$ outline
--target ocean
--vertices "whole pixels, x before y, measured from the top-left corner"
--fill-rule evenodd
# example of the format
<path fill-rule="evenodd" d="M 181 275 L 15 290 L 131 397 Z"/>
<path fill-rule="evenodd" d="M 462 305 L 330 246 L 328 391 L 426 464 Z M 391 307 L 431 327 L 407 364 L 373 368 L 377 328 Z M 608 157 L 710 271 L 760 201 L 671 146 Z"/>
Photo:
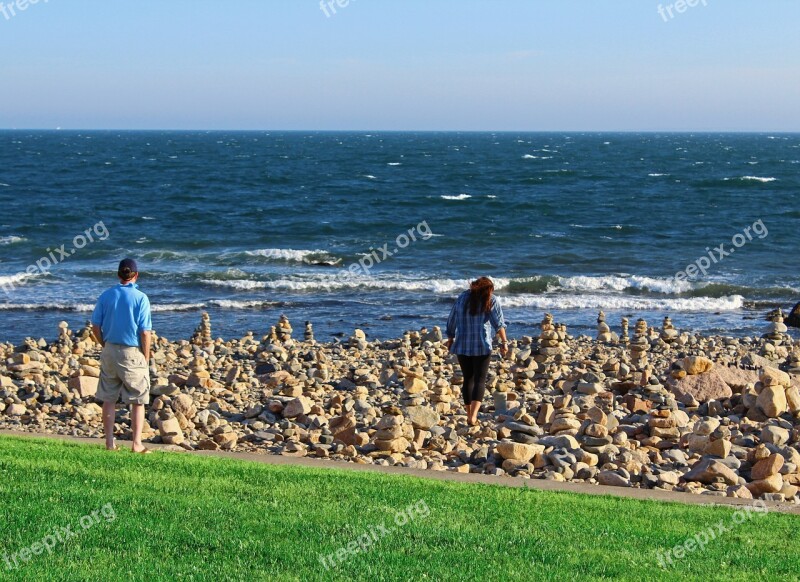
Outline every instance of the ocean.
<path fill-rule="evenodd" d="M 679 329 L 734 336 L 761 335 L 765 313 L 777 306 L 789 309 L 800 299 L 800 275 L 794 257 L 800 242 L 800 134 L 429 133 L 347 132 L 1 131 L 0 138 L 0 340 L 18 342 L 27 337 L 54 339 L 61 319 L 78 329 L 85 325 L 98 294 L 115 283 L 116 264 L 124 255 L 137 259 L 141 269 L 140 288 L 150 296 L 156 332 L 170 339 L 189 338 L 204 310 L 210 313 L 214 337 L 239 337 L 249 329 L 262 336 L 285 313 L 301 338 L 305 321 L 312 321 L 317 340 L 329 341 L 362 328 L 371 339 L 397 337 L 407 330 L 444 324 L 453 299 L 477 275 L 493 277 L 513 337 L 536 334 L 545 311 L 575 334 L 594 334 L 599 309 L 616 331 L 623 316 L 659 325 L 666 314 Z"/>

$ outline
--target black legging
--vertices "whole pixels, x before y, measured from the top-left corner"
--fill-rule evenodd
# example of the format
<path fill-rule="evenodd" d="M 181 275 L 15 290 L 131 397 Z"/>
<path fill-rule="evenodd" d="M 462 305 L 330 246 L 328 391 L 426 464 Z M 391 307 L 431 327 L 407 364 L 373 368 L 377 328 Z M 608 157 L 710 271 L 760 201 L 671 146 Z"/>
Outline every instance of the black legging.
<path fill-rule="evenodd" d="M 462 394 L 465 404 L 468 405 L 474 401 L 483 401 L 490 362 L 490 354 L 482 356 L 472 356 L 458 355 L 458 360 L 463 373 L 464 379 L 462 387 Z"/>

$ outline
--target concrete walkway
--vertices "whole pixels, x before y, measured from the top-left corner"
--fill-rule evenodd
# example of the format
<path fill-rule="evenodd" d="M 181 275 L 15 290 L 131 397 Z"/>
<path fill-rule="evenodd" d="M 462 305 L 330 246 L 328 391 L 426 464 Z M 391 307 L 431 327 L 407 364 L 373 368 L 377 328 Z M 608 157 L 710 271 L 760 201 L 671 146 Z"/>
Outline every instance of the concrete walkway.
<path fill-rule="evenodd" d="M 518 487 L 544 491 L 558 491 L 594 495 L 605 495 L 642 500 L 669 502 L 709 506 L 727 506 L 731 507 L 752 505 L 752 500 L 730 498 L 659 490 L 602 486 L 583 483 L 562 482 L 512 477 L 501 477 L 471 473 L 467 474 L 450 471 L 437 471 L 413 469 L 392 466 L 368 465 L 306 457 L 298 458 L 275 455 L 213 451 L 184 452 L 185 453 L 210 457 L 233 459 L 276 466 L 294 466 L 345 471 L 367 472 L 416 477 L 423 479 L 512 487 Z M 103 446 L 103 439 L 0 430 L 0 436 L 12 436 L 36 439 L 48 439 Z M 770 502 L 765 502 L 770 511 L 800 515 L 800 505 Z M 148 449 L 175 452 L 174 447 L 147 443 Z M 121 447 L 129 446 L 128 442 L 118 441 Z"/>

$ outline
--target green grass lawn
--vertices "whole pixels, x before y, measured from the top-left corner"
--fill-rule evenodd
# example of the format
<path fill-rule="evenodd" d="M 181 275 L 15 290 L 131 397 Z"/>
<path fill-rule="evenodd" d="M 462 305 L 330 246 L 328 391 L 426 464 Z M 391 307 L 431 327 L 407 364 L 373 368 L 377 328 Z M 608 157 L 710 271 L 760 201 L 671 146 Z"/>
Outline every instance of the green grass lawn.
<path fill-rule="evenodd" d="M 108 453 L 95 446 L 0 436 L 0 580 L 573 580 L 800 580 L 800 517 L 774 513 L 752 514 L 737 526 L 734 510 L 438 481 L 365 473 L 271 466 L 225 459 L 165 453 L 142 456 L 125 451 Z M 728 531 L 664 569 L 658 565 L 658 555 L 722 521 Z M 367 550 L 345 556 L 342 548 L 355 547 L 360 537 Z M 24 563 L 18 553 L 27 548 L 43 551 Z M 62 543 L 54 534 L 70 527 L 74 535 Z M 17 554 L 19 567 L 10 571 L 4 557 Z M 332 556 L 336 563 L 325 568 L 319 556 Z M 33 546 L 44 540 L 54 549 Z"/>

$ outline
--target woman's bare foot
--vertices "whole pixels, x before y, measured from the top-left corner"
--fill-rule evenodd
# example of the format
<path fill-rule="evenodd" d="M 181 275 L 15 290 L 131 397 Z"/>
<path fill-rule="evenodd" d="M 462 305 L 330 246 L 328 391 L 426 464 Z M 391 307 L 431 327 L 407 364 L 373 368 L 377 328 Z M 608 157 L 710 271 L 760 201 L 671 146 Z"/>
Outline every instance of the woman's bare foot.
<path fill-rule="evenodd" d="M 151 451 L 142 445 L 141 444 L 139 445 L 133 445 L 131 450 L 135 453 L 144 454 L 149 454 Z"/>

